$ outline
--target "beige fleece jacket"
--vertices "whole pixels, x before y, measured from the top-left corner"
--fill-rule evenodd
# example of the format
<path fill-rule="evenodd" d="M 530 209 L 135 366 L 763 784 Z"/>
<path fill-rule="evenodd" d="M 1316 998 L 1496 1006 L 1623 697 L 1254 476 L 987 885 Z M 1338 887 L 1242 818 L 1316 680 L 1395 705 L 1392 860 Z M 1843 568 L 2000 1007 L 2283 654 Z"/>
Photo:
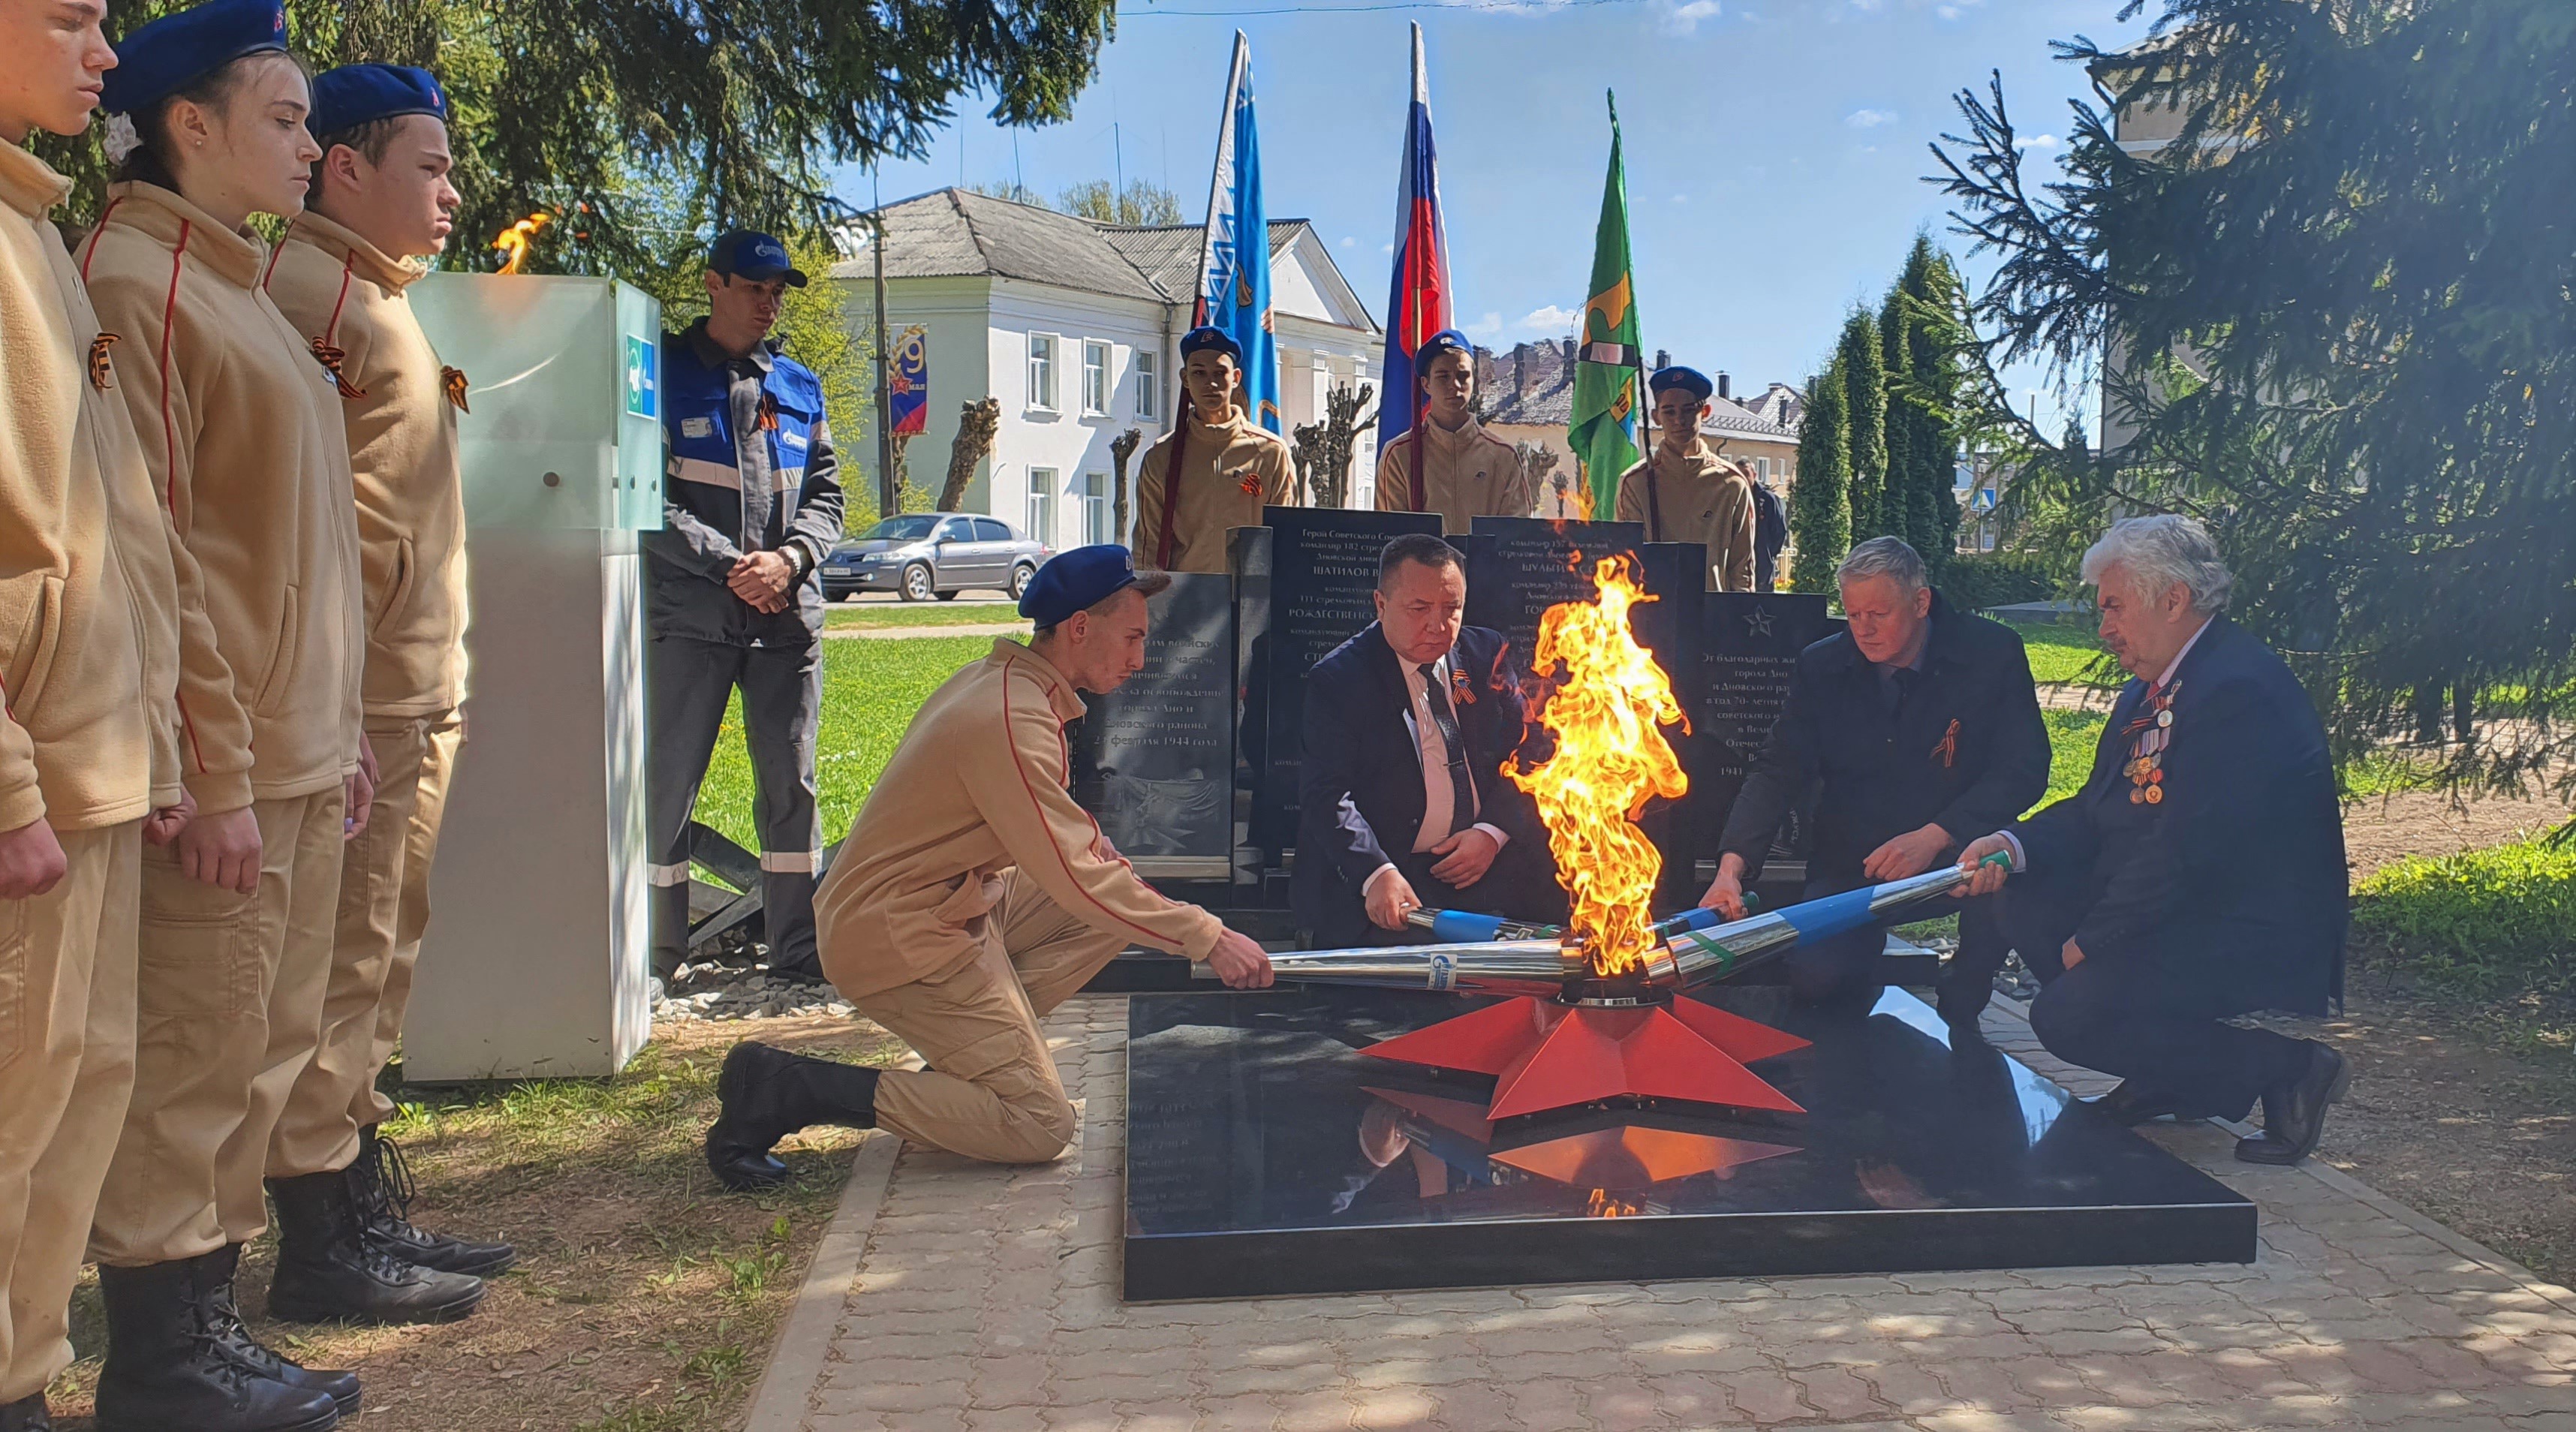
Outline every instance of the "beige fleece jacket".
<path fill-rule="evenodd" d="M 1181 572 L 1222 573 L 1228 571 L 1227 532 L 1234 527 L 1261 526 L 1264 505 L 1298 505 L 1298 488 L 1291 450 L 1283 440 L 1237 412 L 1225 423 L 1209 424 L 1193 413 L 1186 420 L 1187 443 L 1178 480 L 1167 484 L 1167 473 L 1181 428 L 1157 441 L 1146 452 L 1137 471 L 1132 547 L 1139 565 Z M 1160 549 L 1166 486 L 1178 490 L 1170 553 Z"/>
<path fill-rule="evenodd" d="M 0 675 L 7 706 L 0 718 L 0 829 L 15 829 L 41 817 L 63 831 L 118 825 L 180 801 L 180 728 L 175 703 L 182 606 L 169 534 L 103 354 L 116 340 L 103 334 L 49 214 L 70 184 L 23 148 L 0 145 L 0 445 Z M 212 660 L 211 631 L 192 607 L 195 633 Z M 238 709 L 208 714 L 237 725 Z"/>
<path fill-rule="evenodd" d="M 111 185 L 108 206 L 80 254 L 81 269 L 103 324 L 123 337 L 111 350 L 115 375 L 172 527 L 203 574 L 205 608 L 229 673 L 229 694 L 246 712 L 250 792 L 259 799 L 285 799 L 324 791 L 358 769 L 364 636 L 355 501 L 334 378 L 258 287 L 268 250 L 254 235 L 225 229 L 180 195 L 146 183 Z M 201 688 L 211 670 L 191 665 L 183 674 L 180 699 L 192 718 L 220 697 Z M 201 746 L 211 738 L 201 718 L 194 737 Z"/>
<path fill-rule="evenodd" d="M 816 894 L 820 958 L 827 976 L 851 999 L 950 973 L 974 959 L 989 935 L 987 914 L 1003 898 L 1005 873 L 1015 866 L 1061 908 L 1094 928 L 1197 960 L 1205 960 L 1223 931 L 1216 915 L 1160 896 L 1115 853 L 1104 856 L 1098 826 L 1071 798 L 1064 726 L 1086 710 L 1070 681 L 1028 647 L 1003 637 L 986 658 L 954 674 L 919 708 Z"/>
<path fill-rule="evenodd" d="M 309 210 L 294 221 L 271 261 L 263 286 L 280 311 L 310 343 L 342 354 L 340 407 L 353 469 L 365 594 L 367 640 L 363 694 L 368 717 L 422 716 L 453 709 L 464 697 L 468 591 L 455 407 L 436 354 L 404 293 L 420 271 L 393 259 L 347 228 Z"/>
<path fill-rule="evenodd" d="M 1456 431 L 1445 430 L 1426 417 L 1410 432 L 1380 449 L 1376 478 L 1376 504 L 1379 511 L 1423 511 L 1441 514 L 1445 534 L 1468 534 L 1475 516 L 1527 517 L 1537 506 L 1536 479 L 1526 471 L 1518 452 L 1485 430 L 1472 416 Z M 1424 488 L 1420 505 L 1416 506 L 1411 477 L 1419 432 Z"/>
<path fill-rule="evenodd" d="M 1706 547 L 1706 591 L 1748 591 L 1753 589 L 1755 516 L 1750 479 L 1735 461 L 1720 456 L 1702 440 L 1678 457 L 1659 442 L 1648 459 L 1622 474 L 1615 504 L 1616 520 L 1646 523 L 1650 542 L 1700 542 Z"/>

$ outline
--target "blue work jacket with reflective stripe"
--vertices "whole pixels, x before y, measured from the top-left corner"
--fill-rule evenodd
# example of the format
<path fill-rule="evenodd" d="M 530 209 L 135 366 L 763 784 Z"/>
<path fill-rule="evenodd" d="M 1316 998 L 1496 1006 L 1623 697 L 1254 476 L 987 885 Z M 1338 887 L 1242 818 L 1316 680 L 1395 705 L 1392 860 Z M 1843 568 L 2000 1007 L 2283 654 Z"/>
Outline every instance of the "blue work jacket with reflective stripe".
<path fill-rule="evenodd" d="M 818 377 L 768 342 L 742 358 L 732 358 L 707 339 L 702 319 L 681 334 L 665 334 L 661 394 L 666 445 L 665 526 L 648 537 L 648 623 L 653 634 L 748 645 L 806 644 L 818 638 L 824 610 L 818 568 L 842 535 L 843 500 Z M 734 594 L 725 582 L 735 563 L 753 552 L 790 550 L 803 575 L 786 610 L 764 614 Z"/>

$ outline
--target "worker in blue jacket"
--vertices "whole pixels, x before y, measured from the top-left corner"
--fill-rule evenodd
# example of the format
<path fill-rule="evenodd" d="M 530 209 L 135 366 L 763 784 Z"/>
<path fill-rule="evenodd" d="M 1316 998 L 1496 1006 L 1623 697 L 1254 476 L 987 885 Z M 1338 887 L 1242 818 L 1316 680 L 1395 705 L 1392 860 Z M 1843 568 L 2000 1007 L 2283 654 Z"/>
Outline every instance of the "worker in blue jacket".
<path fill-rule="evenodd" d="M 746 741 L 754 770 L 764 916 L 773 970 L 815 971 L 814 897 L 822 841 L 816 806 L 816 741 L 821 693 L 822 596 L 817 569 L 843 533 L 843 498 L 819 378 L 769 339 L 787 289 L 807 284 L 778 238 L 736 230 L 715 241 L 706 270 L 710 314 L 663 341 L 662 396 L 667 451 L 664 528 L 645 537 L 650 650 L 646 665 L 654 964 L 666 974 L 685 954 L 688 936 L 688 823 L 732 693 L 741 691 Z"/>

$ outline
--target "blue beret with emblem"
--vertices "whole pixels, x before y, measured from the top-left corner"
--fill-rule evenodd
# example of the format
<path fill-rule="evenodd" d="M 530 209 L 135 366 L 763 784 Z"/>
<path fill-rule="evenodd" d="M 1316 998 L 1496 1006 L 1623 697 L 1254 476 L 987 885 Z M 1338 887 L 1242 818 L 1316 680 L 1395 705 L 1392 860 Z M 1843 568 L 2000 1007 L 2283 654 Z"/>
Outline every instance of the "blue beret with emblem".
<path fill-rule="evenodd" d="M 448 100 L 442 86 L 428 70 L 413 67 L 369 63 L 344 66 L 325 72 L 313 81 L 313 105 L 308 127 L 316 137 L 335 135 L 375 121 L 411 115 L 426 115 L 445 121 L 449 114 Z"/>
<path fill-rule="evenodd" d="M 1660 369 L 1651 376 L 1649 383 L 1650 391 L 1659 395 L 1669 389 L 1678 388 L 1690 393 L 1696 401 L 1705 402 L 1714 393 L 1714 385 L 1703 373 L 1685 366 L 1675 365 Z"/>
<path fill-rule="evenodd" d="M 1100 544 L 1071 549 L 1052 558 L 1031 577 L 1018 604 L 1018 612 L 1040 628 L 1052 627 L 1139 581 L 1128 547 L 1115 544 Z"/>
<path fill-rule="evenodd" d="M 1222 352 L 1239 365 L 1242 357 L 1239 344 L 1225 330 L 1211 325 L 1194 328 L 1180 341 L 1179 354 L 1185 360 L 1196 353 L 1204 351 Z"/>
<path fill-rule="evenodd" d="M 286 14 L 282 0 L 210 0 L 204 4 L 165 16 L 141 26 L 114 46 L 118 63 L 103 75 L 101 107 L 110 114 L 139 114 L 237 58 L 265 51 L 285 51 L 288 47 Z"/>

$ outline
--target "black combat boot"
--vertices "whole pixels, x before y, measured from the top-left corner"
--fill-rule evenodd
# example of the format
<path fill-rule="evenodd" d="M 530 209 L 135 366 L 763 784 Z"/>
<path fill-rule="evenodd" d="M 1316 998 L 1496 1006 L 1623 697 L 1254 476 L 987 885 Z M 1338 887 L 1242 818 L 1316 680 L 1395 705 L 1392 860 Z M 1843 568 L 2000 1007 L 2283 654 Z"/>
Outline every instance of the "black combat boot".
<path fill-rule="evenodd" d="M 321 1391 L 333 1399 L 342 1418 L 354 1418 L 362 1408 L 361 1381 L 353 1371 L 307 1369 L 257 1341 L 238 1312 L 232 1287 L 242 1245 L 230 1245 L 204 1258 L 214 1275 L 201 1281 L 202 1306 L 207 1327 L 225 1353 L 259 1377 L 303 1389 Z"/>
<path fill-rule="evenodd" d="M 348 1171 L 356 1182 L 356 1194 L 368 1241 L 400 1261 L 439 1271 L 483 1278 L 494 1277 L 515 1265 L 516 1250 L 509 1244 L 467 1241 L 413 1227 L 406 1216 L 416 1191 L 399 1146 L 382 1139 L 375 1125 L 361 1129 L 361 1152 Z"/>
<path fill-rule="evenodd" d="M 101 1267 L 100 1284 L 108 1322 L 108 1348 L 96 1392 L 96 1428 L 109 1432 L 328 1432 L 340 1422 L 336 1403 L 327 1393 L 262 1378 L 226 1352 L 207 1322 L 206 1307 L 220 1272 L 211 1255 L 132 1268 Z"/>
<path fill-rule="evenodd" d="M 53 1432 L 49 1408 L 42 1390 L 34 1394 L 0 1407 L 0 1432 Z"/>
<path fill-rule="evenodd" d="M 786 1166 L 768 1152 L 780 1139 L 809 1125 L 826 1123 L 858 1128 L 874 1128 L 878 1070 L 790 1053 L 747 1040 L 729 1050 L 717 1083 L 722 1110 L 707 1132 L 704 1151 L 710 1169 L 729 1190 L 744 1192 L 775 1186 L 788 1178 Z"/>
<path fill-rule="evenodd" d="M 358 1180 L 347 1169 L 267 1181 L 278 1214 L 279 1254 L 268 1302 L 272 1316 L 291 1321 L 351 1321 L 400 1324 L 450 1321 L 471 1314 L 485 1293 L 481 1279 L 406 1264 L 369 1241 L 355 1191 Z"/>

